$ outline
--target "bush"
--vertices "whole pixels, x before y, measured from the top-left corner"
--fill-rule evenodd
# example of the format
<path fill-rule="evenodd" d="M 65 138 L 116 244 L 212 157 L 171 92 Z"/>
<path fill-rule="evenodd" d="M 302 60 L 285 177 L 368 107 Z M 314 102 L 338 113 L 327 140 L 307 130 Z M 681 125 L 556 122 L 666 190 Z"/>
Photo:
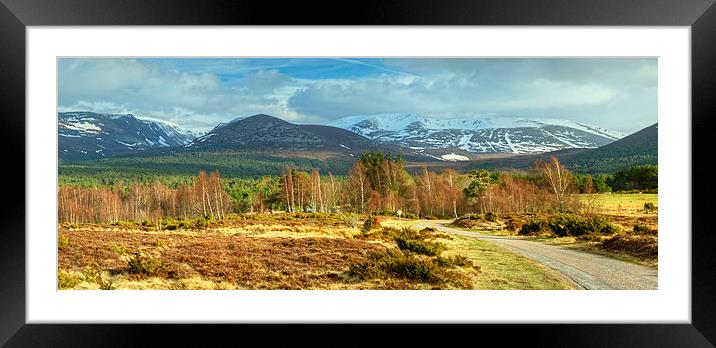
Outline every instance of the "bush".
<path fill-rule="evenodd" d="M 165 229 L 166 230 L 175 230 L 179 228 L 181 223 L 180 221 L 170 218 L 166 219 L 161 222 L 161 228 Z"/>
<path fill-rule="evenodd" d="M 599 245 L 599 247 L 605 250 L 627 254 L 641 259 L 654 260 L 658 259 L 658 243 L 657 238 L 650 236 L 638 236 L 626 234 L 622 235 L 617 235 L 606 240 Z"/>
<path fill-rule="evenodd" d="M 193 227 L 197 229 L 204 229 L 208 227 L 209 225 L 209 220 L 205 218 L 201 217 L 194 220 Z"/>
<path fill-rule="evenodd" d="M 535 218 L 523 224 L 519 231 L 519 235 L 534 235 L 536 234 L 550 232 L 549 224 L 546 220 L 539 218 Z"/>
<path fill-rule="evenodd" d="M 69 289 L 74 287 L 79 283 L 79 279 L 71 275 L 67 272 L 63 270 L 58 270 L 58 288 L 61 289 Z"/>
<path fill-rule="evenodd" d="M 60 224 L 60 227 L 64 229 L 74 229 L 79 227 L 79 225 L 74 223 L 68 222 L 64 222 Z"/>
<path fill-rule="evenodd" d="M 58 236 L 58 249 L 60 250 L 64 249 L 69 246 L 69 242 L 68 239 L 62 236 Z"/>
<path fill-rule="evenodd" d="M 633 227 L 633 233 L 638 234 L 655 234 L 658 232 L 657 231 L 650 228 L 646 225 L 641 223 L 636 223 Z"/>
<path fill-rule="evenodd" d="M 485 215 L 485 220 L 492 222 L 495 222 L 496 220 L 496 214 L 495 214 L 491 212 L 487 212 Z"/>
<path fill-rule="evenodd" d="M 506 229 L 513 232 L 516 231 L 517 231 L 522 227 L 518 221 L 514 219 L 510 219 L 505 222 L 505 229 Z"/>
<path fill-rule="evenodd" d="M 394 250 L 388 250 L 380 252 L 372 252 L 368 258 L 368 262 L 349 266 L 349 274 L 364 279 L 385 278 L 386 275 L 398 278 L 428 282 L 432 283 L 437 282 L 441 279 L 437 274 L 440 273 L 439 266 L 429 260 L 425 260 Z"/>
<path fill-rule="evenodd" d="M 481 220 L 483 218 L 482 215 L 478 214 L 472 214 L 467 217 L 470 219 L 477 220 Z"/>
<path fill-rule="evenodd" d="M 444 246 L 438 243 L 432 242 L 427 241 L 419 239 L 412 239 L 401 237 L 396 238 L 396 242 L 398 246 L 402 250 L 406 250 L 426 255 L 433 256 L 437 255 L 444 250 Z"/>
<path fill-rule="evenodd" d="M 351 228 L 356 228 L 358 224 L 358 220 L 355 215 L 351 214 L 339 214 L 338 216 L 344 224 Z"/>
<path fill-rule="evenodd" d="M 469 276 L 459 271 L 453 270 L 447 264 L 463 263 L 464 260 L 456 258 L 432 258 L 418 257 L 412 254 L 392 249 L 383 251 L 371 252 L 367 261 L 356 264 L 350 266 L 348 274 L 361 279 L 376 279 L 397 278 L 433 284 L 437 286 L 448 284 L 458 288 L 470 289 L 474 286 Z M 479 271 L 479 267 L 472 267 Z"/>
<path fill-rule="evenodd" d="M 422 217 L 423 219 L 430 220 L 438 220 L 438 218 L 436 216 L 432 215 L 426 215 Z"/>
<path fill-rule="evenodd" d="M 127 220 L 122 220 L 112 223 L 113 226 L 116 226 L 125 229 L 132 229 L 137 227 L 137 223 L 135 221 Z"/>
<path fill-rule="evenodd" d="M 117 245 L 110 245 L 108 248 L 108 250 L 118 255 L 124 255 L 126 252 L 125 248 L 121 246 Z"/>
<path fill-rule="evenodd" d="M 652 213 L 656 211 L 656 208 L 653 202 L 647 202 L 645 203 L 644 204 L 644 212 L 648 214 L 648 213 Z"/>
<path fill-rule="evenodd" d="M 134 253 L 131 258 L 127 261 L 129 270 L 129 273 L 133 274 L 150 275 L 148 276 L 154 275 L 158 273 L 163 269 L 165 265 L 158 258 L 141 256 L 139 253 Z"/>
<path fill-rule="evenodd" d="M 376 216 L 370 215 L 365 221 L 363 225 L 363 230 L 366 231 L 371 231 L 369 230 L 380 228 L 381 226 L 380 222 Z"/>
<path fill-rule="evenodd" d="M 403 218 L 410 219 L 418 219 L 419 217 L 415 214 L 414 213 L 404 212 L 402 215 Z"/>
<path fill-rule="evenodd" d="M 435 258 L 434 262 L 441 266 L 446 267 L 471 267 L 479 271 L 480 267 L 476 265 L 466 257 L 461 255 L 456 255 L 451 257 L 443 257 L 439 256 Z"/>
<path fill-rule="evenodd" d="M 552 233 L 558 236 L 581 236 L 587 234 L 612 235 L 618 231 L 618 227 L 610 223 L 606 218 L 599 216 L 582 217 L 571 214 L 561 214 L 545 219 L 537 218 L 527 222 L 520 229 L 519 234 L 524 235 L 529 235 L 543 233 Z"/>

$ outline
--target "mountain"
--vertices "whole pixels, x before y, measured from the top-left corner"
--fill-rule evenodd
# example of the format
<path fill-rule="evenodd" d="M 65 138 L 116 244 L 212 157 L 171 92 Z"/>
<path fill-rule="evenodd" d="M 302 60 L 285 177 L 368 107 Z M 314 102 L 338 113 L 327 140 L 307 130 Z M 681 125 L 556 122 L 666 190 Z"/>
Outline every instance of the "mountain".
<path fill-rule="evenodd" d="M 619 140 L 604 146 L 591 150 L 573 154 L 565 157 L 566 163 L 571 166 L 574 170 L 590 172 L 608 172 L 625 169 L 635 165 L 658 165 L 658 122 L 652 125 Z"/>
<path fill-rule="evenodd" d="M 546 160 L 555 155 L 568 169 L 582 173 L 609 173 L 625 169 L 637 165 L 658 165 L 658 122 L 621 139 L 595 149 L 565 149 L 546 153 L 515 156 L 504 158 L 493 158 L 475 161 L 469 168 L 510 169 L 528 169 L 536 159 Z"/>
<path fill-rule="evenodd" d="M 592 125 L 565 120 L 503 116 L 486 116 L 469 119 L 438 119 L 403 113 L 362 116 L 351 116 L 332 121 L 330 125 L 342 128 L 380 142 L 404 146 L 442 160 L 465 160 L 479 158 L 478 154 L 495 153 L 511 153 L 515 154 L 540 153 L 569 148 L 596 148 L 622 138 L 624 134 Z"/>
<path fill-rule="evenodd" d="M 191 133 L 183 130 L 178 126 L 167 122 L 156 120 L 141 119 L 130 114 L 105 114 L 90 112 L 59 112 L 58 117 L 58 146 L 59 158 L 64 161 L 91 160 L 126 153 L 143 151 L 148 149 L 187 145 L 195 138 Z"/>
<path fill-rule="evenodd" d="M 219 151 L 245 151 L 288 155 L 324 159 L 332 158 L 352 161 L 366 151 L 375 150 L 381 150 L 411 158 L 428 159 L 424 155 L 414 155 L 411 150 L 396 145 L 380 143 L 357 134 L 340 128 L 323 125 L 302 125 L 291 123 L 269 115 L 261 114 L 233 120 L 219 126 L 185 146 L 189 150 L 194 152 Z"/>

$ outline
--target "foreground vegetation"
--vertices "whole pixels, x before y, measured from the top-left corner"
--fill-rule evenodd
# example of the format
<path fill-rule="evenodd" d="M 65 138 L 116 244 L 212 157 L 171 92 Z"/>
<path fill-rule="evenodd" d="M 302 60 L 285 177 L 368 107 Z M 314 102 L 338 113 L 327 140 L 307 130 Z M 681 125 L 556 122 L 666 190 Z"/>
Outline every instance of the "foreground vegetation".
<path fill-rule="evenodd" d="M 231 216 L 220 224 L 197 228 L 192 226 L 160 231 L 140 225 L 123 225 L 83 224 L 60 227 L 58 242 L 58 286 L 62 289 L 411 289 L 570 289 L 571 285 L 567 279 L 531 261 L 484 242 L 456 236 L 448 236 L 429 229 L 417 230 L 386 226 L 390 221 L 382 217 L 368 230 L 359 223 L 353 228 L 338 214 L 295 214 L 284 213 Z"/>

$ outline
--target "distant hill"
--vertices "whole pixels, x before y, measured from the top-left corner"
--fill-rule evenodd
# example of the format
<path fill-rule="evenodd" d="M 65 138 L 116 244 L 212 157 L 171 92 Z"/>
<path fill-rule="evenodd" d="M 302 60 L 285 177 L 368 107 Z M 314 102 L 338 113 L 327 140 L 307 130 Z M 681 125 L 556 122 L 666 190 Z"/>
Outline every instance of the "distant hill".
<path fill-rule="evenodd" d="M 346 130 L 340 128 L 322 125 L 304 125 L 294 124 L 269 115 L 259 114 L 230 122 L 219 126 L 185 146 L 186 150 L 193 152 L 236 151 L 250 151 L 254 153 L 269 153 L 273 155 L 289 155 L 299 157 L 353 161 L 365 151 L 376 151 L 380 150 L 415 160 L 428 159 L 425 155 L 416 155 L 409 149 L 390 144 L 383 144 Z"/>
<path fill-rule="evenodd" d="M 657 123 L 621 139 L 595 149 L 567 149 L 531 155 L 525 155 L 502 158 L 493 158 L 478 160 L 470 164 L 469 168 L 506 169 L 528 169 L 537 159 L 546 160 L 553 156 L 558 157 L 562 163 L 571 170 L 582 173 L 610 173 L 628 168 L 635 165 L 658 165 L 658 123 Z"/>

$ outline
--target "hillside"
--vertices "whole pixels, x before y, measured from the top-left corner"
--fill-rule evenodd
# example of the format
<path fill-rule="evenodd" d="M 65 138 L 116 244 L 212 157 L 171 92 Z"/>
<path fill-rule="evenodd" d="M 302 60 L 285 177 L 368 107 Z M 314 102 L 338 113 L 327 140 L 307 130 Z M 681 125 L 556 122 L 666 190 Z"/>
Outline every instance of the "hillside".
<path fill-rule="evenodd" d="M 595 149 L 567 149 L 532 155 L 526 155 L 503 158 L 492 158 L 476 161 L 469 166 L 470 168 L 507 169 L 528 169 L 536 159 L 545 160 L 554 155 L 558 157 L 562 163 L 572 170 L 581 173 L 609 173 L 628 168 L 635 165 L 658 165 L 658 123 L 609 144 Z"/>

